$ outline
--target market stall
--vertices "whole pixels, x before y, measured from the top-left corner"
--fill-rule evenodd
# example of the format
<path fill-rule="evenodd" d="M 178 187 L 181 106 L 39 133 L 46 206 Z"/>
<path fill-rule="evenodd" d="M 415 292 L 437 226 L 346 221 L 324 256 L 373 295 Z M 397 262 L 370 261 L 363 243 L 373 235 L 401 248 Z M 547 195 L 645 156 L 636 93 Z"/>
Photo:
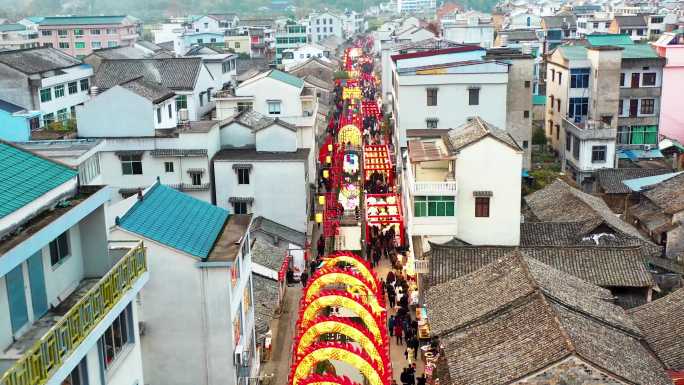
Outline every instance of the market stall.
<path fill-rule="evenodd" d="M 399 195 L 391 193 L 389 194 L 370 194 L 366 195 L 366 239 L 371 239 L 371 228 L 375 227 L 381 232 L 394 231 L 397 246 L 402 246 L 404 237 L 404 224 L 401 205 L 401 199 Z"/>
<path fill-rule="evenodd" d="M 389 150 L 387 145 L 366 145 L 364 148 L 364 155 L 363 159 L 364 163 L 364 180 L 366 181 L 371 180 L 374 174 L 378 174 L 383 177 L 384 181 L 391 185 L 394 185 L 394 175 L 392 162 L 391 162 Z"/>

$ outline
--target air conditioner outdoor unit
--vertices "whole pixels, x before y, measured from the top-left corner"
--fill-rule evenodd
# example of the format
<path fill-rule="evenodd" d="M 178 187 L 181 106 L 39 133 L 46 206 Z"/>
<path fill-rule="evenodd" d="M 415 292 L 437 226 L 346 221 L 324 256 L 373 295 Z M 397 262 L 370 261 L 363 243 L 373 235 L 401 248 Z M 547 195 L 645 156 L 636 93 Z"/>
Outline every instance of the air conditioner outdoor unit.
<path fill-rule="evenodd" d="M 648 151 L 652 150 L 652 145 L 648 144 L 644 144 L 646 145 L 643 145 L 643 150 Z"/>

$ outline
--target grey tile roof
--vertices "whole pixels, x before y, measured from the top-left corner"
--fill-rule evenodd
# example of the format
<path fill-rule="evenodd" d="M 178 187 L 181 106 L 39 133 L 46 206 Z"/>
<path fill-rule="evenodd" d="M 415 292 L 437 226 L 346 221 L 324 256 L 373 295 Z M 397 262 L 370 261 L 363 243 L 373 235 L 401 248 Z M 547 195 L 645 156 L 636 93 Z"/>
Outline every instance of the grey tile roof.
<path fill-rule="evenodd" d="M 585 193 L 572 187 L 562 180 L 558 179 L 544 188 L 524 197 L 525 202 L 530 210 L 539 221 L 556 222 L 584 222 L 584 231 L 588 232 L 604 224 L 617 231 L 650 242 L 638 230 L 615 215 L 601 198 Z"/>
<path fill-rule="evenodd" d="M 646 255 L 641 247 L 566 246 L 536 246 L 534 247 L 520 247 L 519 250 L 526 256 L 533 258 L 564 272 L 602 287 L 625 287 L 642 288 L 654 286 L 653 280 L 645 265 Z M 431 249 L 428 255 L 429 261 L 429 271 L 426 277 L 426 286 L 433 286 L 473 272 L 516 250 L 516 248 L 503 246 L 445 246 L 431 243 Z"/>
<path fill-rule="evenodd" d="M 91 55 L 97 56 L 103 59 L 115 60 L 120 59 L 141 59 L 157 57 L 168 58 L 173 57 L 173 53 L 167 51 L 161 47 L 153 53 L 149 53 L 133 46 L 122 46 L 120 47 L 106 48 L 94 50 Z M 141 43 L 139 42 L 135 44 Z"/>
<path fill-rule="evenodd" d="M 625 180 L 665 174 L 671 172 L 671 170 L 663 169 L 628 168 L 610 168 L 606 169 L 600 169 L 595 172 L 597 181 L 603 192 L 610 194 L 627 194 L 631 192 L 628 187 L 622 183 Z"/>
<path fill-rule="evenodd" d="M 252 259 L 253 262 L 269 269 L 278 272 L 287 254 L 287 249 L 281 248 L 270 244 L 260 239 L 255 239 L 251 247 Z"/>
<path fill-rule="evenodd" d="M 625 379 L 634 384 L 668 384 L 668 378 L 662 366 L 641 343 L 642 337 L 638 328 L 624 310 L 605 300 L 611 297 L 610 292 L 514 252 L 473 273 L 429 289 L 426 295 L 426 304 L 432 332 L 440 337 L 445 353 L 444 384 L 494 385 L 507 384 L 537 372 L 562 359 L 574 355 L 597 365 L 615 379 Z M 454 293 L 458 293 L 458 301 L 454 301 Z"/>
<path fill-rule="evenodd" d="M 515 149 L 521 151 L 521 149 L 509 133 L 494 126 L 488 123 L 479 117 L 474 117 L 468 122 L 457 128 L 452 129 L 448 131 L 448 140 L 453 151 L 458 151 L 463 148 L 488 136 L 490 136 Z"/>
<path fill-rule="evenodd" d="M 546 16 L 545 15 L 542 19 L 544 26 L 548 29 L 569 29 L 576 28 L 577 22 L 575 15 L 568 15 Z"/>
<path fill-rule="evenodd" d="M 534 30 L 509 30 L 507 31 L 500 31 L 498 35 L 503 35 L 507 36 L 508 42 L 529 41 L 534 41 L 539 40 Z"/>
<path fill-rule="evenodd" d="M 629 208 L 629 215 L 638 219 L 640 224 L 650 231 L 656 233 L 660 233 L 664 231 L 669 231 L 673 225 L 671 216 L 665 214 L 663 210 L 647 199 L 644 199 L 637 204 Z"/>
<path fill-rule="evenodd" d="M 276 120 L 273 118 L 271 118 L 253 110 L 245 110 L 241 112 L 223 120 L 220 124 L 222 128 L 228 125 L 233 122 L 239 123 L 255 131 L 266 127 L 272 124 Z"/>
<path fill-rule="evenodd" d="M 171 90 L 157 83 L 145 80 L 143 77 L 139 77 L 139 78 L 122 83 L 120 86 L 137 94 L 149 100 L 154 104 L 156 104 L 175 96 L 175 93 Z"/>
<path fill-rule="evenodd" d="M 328 91 L 332 91 L 334 88 L 333 84 L 325 81 L 312 75 L 307 75 L 302 79 L 306 82 L 304 83 L 309 83 L 314 86 Z"/>
<path fill-rule="evenodd" d="M 254 300 L 255 328 L 256 335 L 259 342 L 263 341 L 265 334 L 270 330 L 270 322 L 274 319 L 276 310 L 278 305 L 278 282 L 274 280 L 252 273 L 252 281 Z"/>
<path fill-rule="evenodd" d="M 615 16 L 614 20 L 618 23 L 619 27 L 641 27 L 646 28 L 647 24 L 646 20 L 644 16 Z"/>
<path fill-rule="evenodd" d="M 0 52 L 0 62 L 12 68 L 25 74 L 36 74 L 68 68 L 81 65 L 81 61 L 57 49 L 49 47 L 43 47 L 39 48 L 35 48 L 19 50 L 5 51 Z"/>
<path fill-rule="evenodd" d="M 578 246 L 582 245 L 591 246 L 613 246 L 617 247 L 624 246 L 643 246 L 647 249 L 651 248 L 651 243 L 645 243 L 642 239 L 618 232 L 614 234 L 609 234 L 603 233 L 599 230 L 594 232 L 587 232 L 584 223 L 580 222 L 527 222 L 521 223 L 520 238 L 520 247 L 545 246 Z M 661 251 L 658 247 L 655 252 L 659 253 Z"/>
<path fill-rule="evenodd" d="M 142 76 L 147 80 L 158 83 L 172 90 L 193 90 L 197 79 L 203 65 L 201 58 L 161 58 L 159 59 L 134 59 L 112 60 L 103 60 L 95 74 L 93 84 L 102 89 L 107 89 L 126 81 Z"/>
<path fill-rule="evenodd" d="M 263 233 L 277 240 L 284 240 L 295 245 L 303 247 L 306 242 L 306 234 L 271 220 L 262 216 L 259 216 L 253 220 L 252 231 Z"/>
<path fill-rule="evenodd" d="M 628 311 L 645 336 L 647 342 L 667 368 L 673 370 L 684 370 L 684 289 L 680 289 L 659 299 Z"/>
<path fill-rule="evenodd" d="M 646 198 L 662 209 L 668 214 L 673 214 L 684 210 L 684 174 L 680 174 L 676 176 L 651 187 L 646 191 L 642 193 Z"/>
<path fill-rule="evenodd" d="M 308 159 L 309 149 L 301 148 L 294 152 L 270 152 L 258 151 L 254 148 L 225 148 L 216 153 L 214 160 L 222 161 L 220 160 L 229 161 L 241 160 L 266 161 L 300 161 L 304 162 Z"/>

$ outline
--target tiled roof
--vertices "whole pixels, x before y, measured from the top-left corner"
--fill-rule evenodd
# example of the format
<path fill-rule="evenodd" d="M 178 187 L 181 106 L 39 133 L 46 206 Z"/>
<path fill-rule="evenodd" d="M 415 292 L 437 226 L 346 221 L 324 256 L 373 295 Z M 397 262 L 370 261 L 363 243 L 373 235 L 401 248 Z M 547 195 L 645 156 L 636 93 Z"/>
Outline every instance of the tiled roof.
<path fill-rule="evenodd" d="M 582 232 L 583 227 L 581 223 L 577 222 L 523 222 L 520 227 L 520 246 L 524 247 L 535 246 L 561 246 L 578 245 L 584 235 Z"/>
<path fill-rule="evenodd" d="M 300 88 L 304 85 L 304 81 L 300 78 L 282 71 L 274 69 L 269 72 L 268 77 L 283 82 L 292 86 Z"/>
<path fill-rule="evenodd" d="M 3 218 L 28 204 L 73 178 L 77 176 L 77 171 L 62 164 L 52 161 L 6 143 L 0 140 L 0 188 L 0 218 Z"/>
<path fill-rule="evenodd" d="M 252 273 L 252 282 L 254 298 L 255 331 L 257 336 L 257 340 L 261 342 L 270 328 L 270 323 L 275 316 L 275 311 L 278 305 L 278 282 L 274 280 Z"/>
<path fill-rule="evenodd" d="M 585 231 L 588 232 L 604 224 L 617 231 L 646 241 L 645 237 L 635 228 L 615 215 L 602 199 L 586 193 L 572 187 L 562 180 L 558 179 L 544 188 L 524 197 L 525 202 L 530 210 L 540 221 L 555 222 L 583 222 L 585 226 Z"/>
<path fill-rule="evenodd" d="M 236 160 L 271 161 L 306 161 L 308 158 L 309 149 L 304 148 L 300 148 L 293 152 L 272 152 L 258 151 L 254 148 L 224 148 L 215 154 L 214 160 L 221 160 L 232 161 Z"/>
<path fill-rule="evenodd" d="M 146 192 L 142 201 L 137 201 L 118 221 L 118 225 L 124 229 L 194 256 L 204 259 L 208 256 L 217 239 L 220 235 L 229 216 L 227 211 L 166 186 L 157 183 Z"/>
<path fill-rule="evenodd" d="M 509 43 L 520 41 L 534 41 L 538 40 L 535 30 L 510 30 L 508 31 L 500 31 L 499 34 L 501 36 L 506 36 Z"/>
<path fill-rule="evenodd" d="M 665 214 L 661 208 L 657 206 L 647 199 L 643 199 L 637 204 L 629 208 L 629 215 L 638 219 L 640 224 L 653 233 L 658 234 L 671 229 L 673 225 L 671 217 Z"/>
<path fill-rule="evenodd" d="M 9 102 L 0 99 L 0 110 L 4 111 L 11 114 L 21 111 L 26 109 L 19 106 Z"/>
<path fill-rule="evenodd" d="M 485 137 L 490 136 L 511 147 L 516 150 L 521 151 L 521 149 L 509 133 L 494 126 L 488 123 L 479 117 L 474 117 L 468 122 L 457 128 L 452 129 L 448 131 L 448 138 L 453 151 L 457 151 Z"/>
<path fill-rule="evenodd" d="M 21 31 L 26 30 L 26 26 L 22 24 L 15 23 L 13 24 L 0 24 L 0 32 L 4 32 Z"/>
<path fill-rule="evenodd" d="M 253 219 L 253 223 L 251 228 L 253 232 L 261 232 L 271 237 L 276 238 L 279 240 L 284 240 L 295 245 L 303 247 L 306 241 L 306 234 L 261 216 Z"/>
<path fill-rule="evenodd" d="M 111 16 L 75 16 L 53 17 L 44 17 L 38 24 L 42 26 L 53 25 L 89 25 L 112 24 L 122 24 L 126 19 L 135 20 L 127 15 L 113 15 Z"/>
<path fill-rule="evenodd" d="M 328 91 L 332 91 L 334 88 L 333 84 L 325 81 L 315 76 L 311 75 L 308 75 L 304 77 L 304 81 L 318 88 L 324 89 Z"/>
<path fill-rule="evenodd" d="M 655 185 L 645 191 L 642 194 L 666 213 L 671 214 L 677 213 L 684 210 L 684 173 L 682 173 Z"/>
<path fill-rule="evenodd" d="M 615 16 L 614 21 L 621 27 L 647 27 L 647 23 L 644 16 L 633 16 Z"/>
<path fill-rule="evenodd" d="M 174 57 L 172 52 L 160 48 L 153 53 L 150 53 L 134 46 L 121 46 L 119 47 L 105 48 L 92 51 L 92 55 L 97 56 L 103 59 L 117 60 L 128 59 L 164 58 L 169 58 Z"/>
<path fill-rule="evenodd" d="M 544 25 L 546 29 L 561 29 L 576 28 L 577 21 L 575 15 L 559 15 L 557 16 L 543 16 L 542 19 Z"/>
<path fill-rule="evenodd" d="M 650 287 L 654 285 L 652 278 L 646 267 L 644 251 L 641 247 L 626 247 L 578 246 L 542 246 L 522 247 L 518 250 L 526 256 L 536 259 L 554 268 L 602 287 Z M 473 272 L 514 251 L 515 247 L 497 246 L 455 246 L 431 244 L 429 270 L 426 283 L 430 286 L 439 284 L 447 281 Z"/>
<path fill-rule="evenodd" d="M 647 342 L 667 368 L 673 370 L 684 371 L 684 289 L 680 289 L 659 299 L 628 311 L 645 336 Z"/>
<path fill-rule="evenodd" d="M 104 90 L 129 80 L 142 76 L 147 80 L 153 82 L 158 83 L 172 90 L 193 90 L 202 65 L 202 58 L 192 58 L 175 58 L 141 59 L 103 60 L 94 76 L 93 84 Z"/>
<path fill-rule="evenodd" d="M 668 379 L 663 367 L 642 345 L 640 331 L 624 310 L 607 301 L 612 297 L 610 292 L 557 270 L 535 260 L 513 253 L 473 273 L 429 289 L 426 295 L 426 305 L 432 333 L 439 336 L 445 352 L 446 373 L 445 384 L 493 385 L 508 384 L 539 371 L 573 354 L 598 366 L 613 378 L 624 379 L 636 384 L 669 384 Z M 453 301 L 453 293 L 458 293 L 459 301 Z"/>
<path fill-rule="evenodd" d="M 595 46 L 602 46 L 625 45 L 633 45 L 634 43 L 631 38 L 627 35 L 617 34 L 591 34 L 586 36 L 586 39 L 590 45 Z"/>
<path fill-rule="evenodd" d="M 123 83 L 120 86 L 132 92 L 149 100 L 154 104 L 156 104 L 175 96 L 175 93 L 171 90 L 158 84 L 146 80 L 142 77 Z"/>
<path fill-rule="evenodd" d="M 81 65 L 81 61 L 57 49 L 50 47 L 35 48 L 0 52 L 0 62 L 16 70 L 26 74 L 36 74 L 50 71 L 63 69 Z"/>
<path fill-rule="evenodd" d="M 630 191 L 628 187 L 622 182 L 626 180 L 658 175 L 668 173 L 670 170 L 662 169 L 628 168 L 608 168 L 606 169 L 600 169 L 596 171 L 596 177 L 598 183 L 605 193 L 610 194 L 628 194 Z"/>
<path fill-rule="evenodd" d="M 280 269 L 287 254 L 287 250 L 270 244 L 263 240 L 257 238 L 253 243 L 251 248 L 252 262 L 277 272 Z"/>

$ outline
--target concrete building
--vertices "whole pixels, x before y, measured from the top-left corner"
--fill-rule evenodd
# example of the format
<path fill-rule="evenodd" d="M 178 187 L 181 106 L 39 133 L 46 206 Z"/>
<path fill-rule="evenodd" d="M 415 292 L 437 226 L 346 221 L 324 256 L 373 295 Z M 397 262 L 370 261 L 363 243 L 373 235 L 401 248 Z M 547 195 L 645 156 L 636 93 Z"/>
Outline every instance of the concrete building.
<path fill-rule="evenodd" d="M 343 31 L 343 20 L 341 16 L 328 12 L 322 12 L 320 13 L 314 12 L 308 15 L 308 30 L 309 40 L 313 43 L 319 43 L 323 40 L 331 36 L 336 36 L 340 38 L 346 37 Z"/>
<path fill-rule="evenodd" d="M 301 24 L 286 24 L 275 31 L 275 58 L 276 64 L 282 64 L 282 53 L 287 49 L 293 49 L 305 44 L 309 41 L 308 38 L 307 25 Z"/>
<path fill-rule="evenodd" d="M 398 0 L 395 2 L 396 6 L 396 12 L 399 13 L 435 12 L 436 8 L 436 0 Z"/>
<path fill-rule="evenodd" d="M 249 30 L 241 28 L 234 28 L 226 30 L 224 40 L 225 48 L 228 49 L 237 54 L 251 55 L 251 39 L 249 35 Z"/>
<path fill-rule="evenodd" d="M 95 139 L 62 139 L 58 140 L 34 140 L 15 143 L 16 146 L 32 152 L 38 155 L 67 165 L 78 171 L 79 183 L 83 186 L 100 186 L 105 184 L 102 179 L 100 159 L 100 152 L 103 147 L 103 141 Z"/>
<path fill-rule="evenodd" d="M 476 12 L 467 12 L 453 15 L 448 18 L 445 17 L 440 20 L 442 31 L 442 36 L 444 39 L 458 43 L 479 45 L 484 48 L 488 48 L 492 47 L 494 39 L 494 26 L 491 15 L 483 14 Z"/>
<path fill-rule="evenodd" d="M 309 191 L 308 182 L 310 170 L 310 148 L 304 148 L 299 137 L 301 133 L 298 128 L 279 119 L 267 117 L 255 111 L 246 110 L 233 117 L 221 122 L 221 140 L 223 147 L 213 158 L 213 168 L 217 205 L 237 214 L 253 214 L 257 216 L 264 216 L 302 233 L 307 231 L 308 215 L 312 195 Z"/>
<path fill-rule="evenodd" d="M 134 17 L 123 15 L 118 16 L 78 16 L 48 17 L 40 18 L 36 21 L 40 45 L 57 48 L 70 55 L 78 58 L 82 58 L 89 54 L 95 49 L 122 46 L 131 46 L 138 40 L 142 31 L 142 22 Z"/>
<path fill-rule="evenodd" d="M 555 16 L 546 16 L 542 17 L 541 25 L 542 29 L 543 53 L 545 54 L 549 53 L 564 40 L 573 39 L 576 37 L 577 27 L 577 20 L 575 15 L 568 13 L 562 13 Z"/>
<path fill-rule="evenodd" d="M 199 199 L 211 202 L 210 160 L 220 147 L 218 121 L 179 121 L 176 108 L 178 102 L 173 91 L 140 77 L 113 87 L 91 99 L 88 103 L 79 107 L 77 113 L 79 138 L 102 138 L 104 143 L 99 153 L 103 183 L 110 185 L 119 193 L 112 198 L 116 201 L 129 196 L 159 180 L 166 185 L 188 193 Z M 115 125 L 102 124 L 102 116 L 120 116 Z"/>
<path fill-rule="evenodd" d="M 333 84 L 334 78 L 334 72 L 339 68 L 331 61 L 325 61 L 320 58 L 312 57 L 296 65 L 289 68 L 287 72 L 300 78 L 304 78 L 308 76 L 313 76 L 329 84 Z"/>
<path fill-rule="evenodd" d="M 0 49 L 8 50 L 12 50 L 34 48 L 39 46 L 38 39 L 38 32 L 32 29 L 28 28 L 25 25 L 18 23 L 12 24 L 0 24 Z"/>
<path fill-rule="evenodd" d="M 43 47 L 23 50 L 0 52 L 0 89 L 2 89 L 2 99 L 27 110 L 38 111 L 42 112 L 41 127 L 56 122 L 65 122 L 73 118 L 75 107 L 89 99 L 90 82 L 93 74 L 92 67 L 54 48 Z"/>
<path fill-rule="evenodd" d="M 298 66 L 311 58 L 316 58 L 322 61 L 331 63 L 330 60 L 331 54 L 330 50 L 323 46 L 313 43 L 309 43 L 292 49 L 286 49 L 282 54 L 282 64 L 286 72 L 290 72 L 291 69 Z"/>
<path fill-rule="evenodd" d="M 684 109 L 680 108 L 679 97 L 682 87 L 684 87 L 684 32 L 674 32 L 672 33 L 666 33 L 656 42 L 653 45 L 660 57 L 665 59 L 666 61 L 662 71 L 663 75 L 661 84 L 662 90 L 662 95 L 660 107 L 659 128 L 661 134 L 684 143 Z"/>
<path fill-rule="evenodd" d="M 603 34 L 609 33 L 610 26 L 613 19 L 610 14 L 601 12 L 591 14 L 579 15 L 577 17 L 577 38 L 583 38 L 594 33 Z"/>
<path fill-rule="evenodd" d="M 187 27 L 188 32 L 203 33 L 223 33 L 224 30 L 235 27 L 239 24 L 239 17 L 234 13 L 226 13 L 224 14 L 211 14 L 199 16 L 194 18 Z"/>
<path fill-rule="evenodd" d="M 349 38 L 357 34 L 364 33 L 367 28 L 367 23 L 364 18 L 364 14 L 351 10 L 346 10 L 341 16 L 342 22 L 343 38 Z"/>
<path fill-rule="evenodd" d="M 632 40 L 639 41 L 648 39 L 648 24 L 644 15 L 618 15 L 614 17 L 608 30 L 608 33 L 625 35 L 629 36 Z"/>
<path fill-rule="evenodd" d="M 108 187 L 84 187 L 79 184 L 76 170 L 2 142 L 0 146 L 1 177 L 6 183 L 0 208 L 0 354 L 0 383 L 11 384 L 21 381 L 28 384 L 125 384 L 144 383 L 141 349 L 139 293 L 149 279 L 146 250 L 141 243 L 129 242 L 126 247 L 109 243 L 105 210 L 110 193 Z"/>
<path fill-rule="evenodd" d="M 204 65 L 206 67 L 214 81 L 214 89 L 218 91 L 236 83 L 237 69 L 237 64 L 238 54 L 222 53 L 211 54 L 195 53 L 191 51 L 185 56 L 190 57 L 197 57 L 201 58 Z"/>
<path fill-rule="evenodd" d="M 176 95 L 176 111 L 187 110 L 187 120 L 195 121 L 201 119 L 214 108 L 213 93 L 217 91 L 217 83 L 201 58 L 197 57 L 190 57 L 186 58 L 132 59 L 110 60 L 102 61 L 95 74 L 92 84 L 97 87 L 98 92 L 106 90 L 122 83 L 142 76 L 149 82 L 156 83 L 173 91 Z"/>
<path fill-rule="evenodd" d="M 11 141 L 9 142 L 28 141 L 31 136 L 31 132 L 40 129 L 41 111 L 30 111 L 23 108 L 12 103 L 0 100 L 0 140 Z"/>
<path fill-rule="evenodd" d="M 522 150 L 508 133 L 491 125 L 477 116 L 468 122 L 451 130 L 416 130 L 416 137 L 410 137 L 404 175 L 405 181 L 404 198 L 409 230 L 413 237 L 420 237 L 423 243 L 428 240 L 439 243 L 447 241 L 455 237 L 464 242 L 474 245 L 518 245 L 520 233 L 520 194 L 522 159 Z"/>
<path fill-rule="evenodd" d="M 111 210 L 117 214 L 109 236 L 117 241 L 146 240 L 151 280 L 145 289 L 143 306 L 145 333 L 142 342 L 146 379 L 149 383 L 176 385 L 189 383 L 207 385 L 247 383 L 246 379 L 257 377 L 260 360 L 255 346 L 254 325 L 254 306 L 251 275 L 250 216 L 230 215 L 226 210 L 198 200 L 168 187 L 156 183 L 143 192 L 117 204 Z"/>

